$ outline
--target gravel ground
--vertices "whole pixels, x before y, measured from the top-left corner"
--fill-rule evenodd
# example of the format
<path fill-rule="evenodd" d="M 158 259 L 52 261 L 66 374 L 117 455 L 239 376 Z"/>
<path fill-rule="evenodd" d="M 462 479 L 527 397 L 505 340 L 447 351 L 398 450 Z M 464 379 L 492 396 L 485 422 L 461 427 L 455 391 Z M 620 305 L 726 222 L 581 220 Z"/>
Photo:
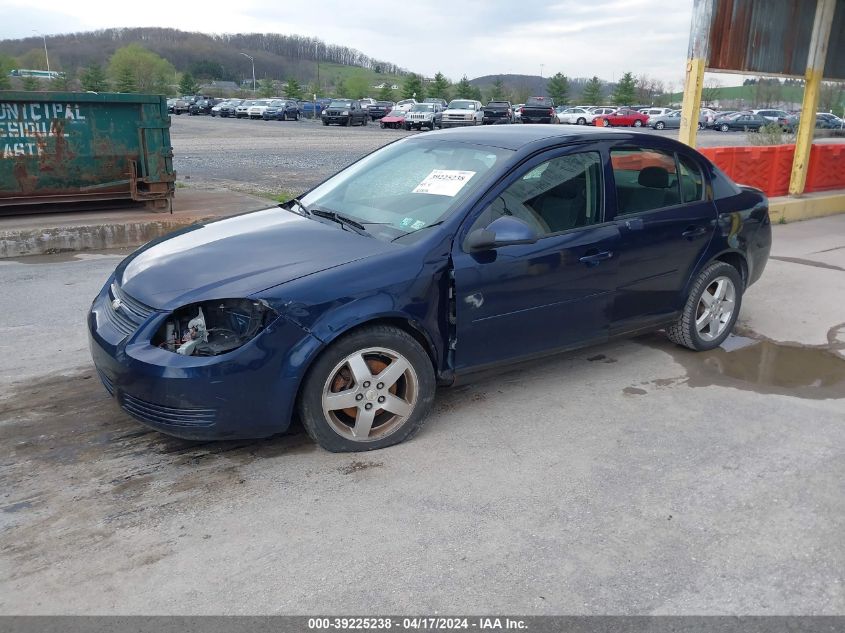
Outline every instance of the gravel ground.
<path fill-rule="evenodd" d="M 174 164 L 180 180 L 197 188 L 226 188 L 242 192 L 275 195 L 288 192 L 298 195 L 364 155 L 397 139 L 415 133 L 392 129 L 381 129 L 377 123 L 349 128 L 334 126 L 325 127 L 313 120 L 288 121 L 284 122 L 207 117 L 173 116 L 171 132 L 174 151 Z M 745 134 L 706 130 L 699 133 L 699 147 L 748 145 Z M 646 128 L 641 133 L 677 138 L 677 130 L 656 131 Z"/>

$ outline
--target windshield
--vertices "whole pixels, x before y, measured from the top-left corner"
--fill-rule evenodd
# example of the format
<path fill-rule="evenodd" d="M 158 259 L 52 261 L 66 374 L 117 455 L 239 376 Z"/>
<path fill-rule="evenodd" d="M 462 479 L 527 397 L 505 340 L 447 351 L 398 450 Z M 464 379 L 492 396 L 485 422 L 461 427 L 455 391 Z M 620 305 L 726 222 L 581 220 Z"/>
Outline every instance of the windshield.
<path fill-rule="evenodd" d="M 351 100 L 332 100 L 328 107 L 331 108 L 347 108 L 351 107 Z"/>
<path fill-rule="evenodd" d="M 434 104 L 416 104 L 411 109 L 412 112 L 428 112 L 434 110 Z"/>
<path fill-rule="evenodd" d="M 393 102 L 385 101 L 380 101 L 375 104 L 375 105 L 383 107 L 387 107 L 387 106 L 391 107 L 395 106 Z"/>
<path fill-rule="evenodd" d="M 477 189 L 490 169 L 506 160 L 513 151 L 458 142 L 409 139 L 394 143 L 375 152 L 336 175 L 302 198 L 302 203 L 310 210 L 317 209 L 336 212 L 364 224 L 371 234 L 380 239 L 391 240 L 439 222 Z"/>
<path fill-rule="evenodd" d="M 472 101 L 455 100 L 455 101 L 450 102 L 448 108 L 451 109 L 458 109 L 475 110 L 475 103 Z"/>

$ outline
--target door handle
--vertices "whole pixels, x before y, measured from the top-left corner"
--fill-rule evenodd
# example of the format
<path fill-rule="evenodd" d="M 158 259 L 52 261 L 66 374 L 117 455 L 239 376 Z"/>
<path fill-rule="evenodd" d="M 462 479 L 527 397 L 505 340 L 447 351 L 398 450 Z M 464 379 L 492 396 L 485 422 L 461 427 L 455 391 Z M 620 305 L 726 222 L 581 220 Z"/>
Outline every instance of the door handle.
<path fill-rule="evenodd" d="M 698 227 L 692 226 L 687 228 L 682 234 L 683 237 L 688 240 L 692 240 L 703 235 L 707 233 L 707 229 L 703 227 Z"/>
<path fill-rule="evenodd" d="M 588 254 L 580 258 L 579 261 L 585 264 L 589 267 L 597 266 L 602 261 L 612 258 L 614 252 L 608 251 L 597 252 L 593 251 L 588 251 Z"/>
<path fill-rule="evenodd" d="M 642 218 L 632 218 L 627 220 L 626 219 L 624 226 L 629 230 L 641 230 L 645 227 Z"/>

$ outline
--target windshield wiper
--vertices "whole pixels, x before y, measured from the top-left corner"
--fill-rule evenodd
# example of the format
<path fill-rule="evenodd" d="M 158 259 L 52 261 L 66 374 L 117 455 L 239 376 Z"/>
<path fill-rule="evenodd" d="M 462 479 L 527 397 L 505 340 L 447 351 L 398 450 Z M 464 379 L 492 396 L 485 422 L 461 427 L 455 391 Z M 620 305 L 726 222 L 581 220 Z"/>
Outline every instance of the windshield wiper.
<path fill-rule="evenodd" d="M 288 202 L 280 203 L 278 206 L 287 210 L 293 212 L 292 208 L 285 205 L 294 205 L 298 206 L 301 210 L 300 215 L 307 216 L 312 214 L 298 198 L 292 198 Z"/>
<path fill-rule="evenodd" d="M 361 223 L 351 218 L 337 213 L 337 212 L 320 209 L 313 209 L 310 213 L 313 215 L 331 220 L 343 226 L 352 228 L 357 232 L 364 235 L 370 235 L 367 231 L 366 227 Z"/>

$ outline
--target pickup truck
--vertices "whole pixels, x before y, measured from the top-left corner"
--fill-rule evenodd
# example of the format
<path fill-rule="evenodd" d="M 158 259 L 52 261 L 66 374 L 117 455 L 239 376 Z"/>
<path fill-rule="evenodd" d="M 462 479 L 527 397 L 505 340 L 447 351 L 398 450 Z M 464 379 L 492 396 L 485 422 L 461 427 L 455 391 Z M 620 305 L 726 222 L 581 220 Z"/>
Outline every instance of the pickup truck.
<path fill-rule="evenodd" d="M 556 112 L 554 108 L 554 103 L 552 99 L 548 97 L 535 96 L 528 99 L 520 111 L 522 123 L 557 123 L 558 121 Z"/>
<path fill-rule="evenodd" d="M 482 123 L 486 125 L 490 124 L 513 123 L 513 108 L 511 103 L 507 101 L 491 101 L 484 107 L 483 112 Z"/>

